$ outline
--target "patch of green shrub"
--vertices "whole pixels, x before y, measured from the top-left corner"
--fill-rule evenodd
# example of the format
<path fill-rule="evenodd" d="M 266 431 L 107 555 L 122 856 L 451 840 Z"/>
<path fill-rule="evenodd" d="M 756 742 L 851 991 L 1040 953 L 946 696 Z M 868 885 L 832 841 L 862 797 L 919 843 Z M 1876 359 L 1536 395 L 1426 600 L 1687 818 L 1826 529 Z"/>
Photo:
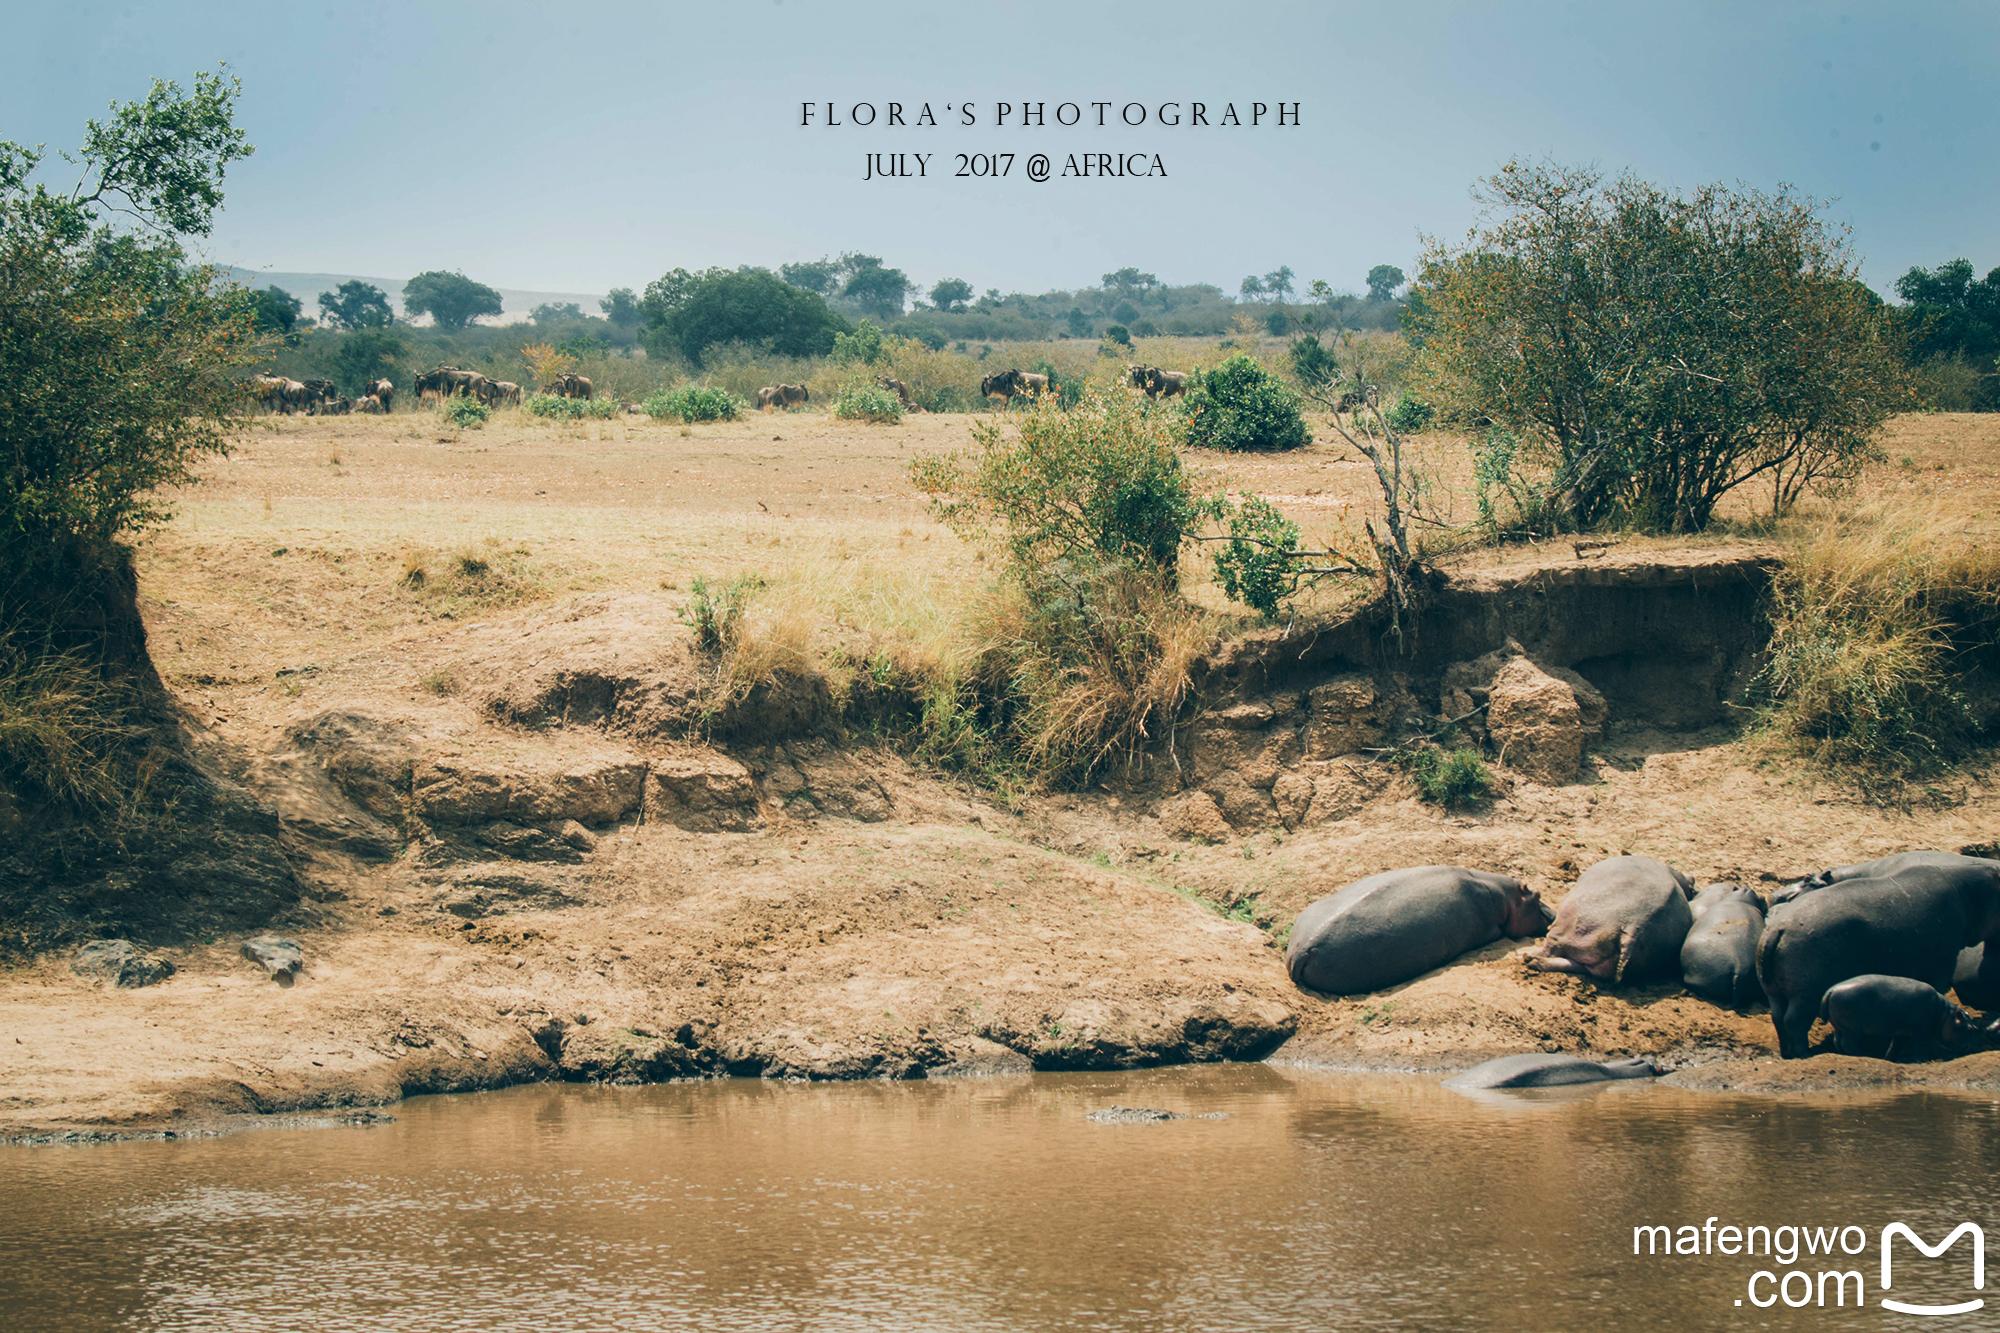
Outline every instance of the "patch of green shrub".
<path fill-rule="evenodd" d="M 1249 356 L 1237 352 L 1215 369 L 1199 374 L 1187 392 L 1187 441 L 1190 446 L 1231 451 L 1281 451 L 1299 448 L 1311 442 L 1296 395 Z"/>
<path fill-rule="evenodd" d="M 884 349 L 882 329 L 865 319 L 851 333 L 841 332 L 834 335 L 831 359 L 837 364 L 875 364 L 883 357 Z"/>
<path fill-rule="evenodd" d="M 1435 417 L 1435 408 L 1427 402 L 1407 393 L 1401 396 L 1385 415 L 1388 426 L 1399 434 L 1414 434 L 1427 429 Z"/>
<path fill-rule="evenodd" d="M 1416 787 L 1420 799 L 1448 810 L 1455 810 L 1472 804 L 1488 794 L 1492 784 L 1491 772 L 1476 749 L 1463 747 L 1448 751 L 1432 746 L 1425 746 L 1408 755 L 1402 763 Z"/>
<path fill-rule="evenodd" d="M 697 385 L 684 385 L 678 388 L 657 393 L 646 399 L 641 407 L 655 419 L 673 418 L 689 423 L 738 419 L 749 409 L 747 402 L 724 389 Z"/>
<path fill-rule="evenodd" d="M 681 621 L 688 626 L 703 649 L 717 651 L 732 645 L 736 640 L 749 594 L 764 586 L 764 579 L 755 575 L 744 575 L 727 582 L 712 583 L 698 575 L 692 580 L 690 598 L 678 614 Z"/>
<path fill-rule="evenodd" d="M 461 428 L 482 428 L 491 415 L 486 406 L 468 397 L 454 397 L 447 400 L 441 408 L 442 414 Z"/>
<path fill-rule="evenodd" d="M 888 424 L 900 422 L 902 414 L 902 405 L 895 393 L 877 386 L 858 382 L 851 382 L 843 386 L 835 406 L 834 415 L 842 419 Z"/>
<path fill-rule="evenodd" d="M 615 417 L 620 412 L 620 405 L 612 398 L 588 400 L 551 394 L 536 394 L 526 400 L 522 407 L 531 415 L 548 419 L 573 421 L 585 418 L 608 419 Z"/>

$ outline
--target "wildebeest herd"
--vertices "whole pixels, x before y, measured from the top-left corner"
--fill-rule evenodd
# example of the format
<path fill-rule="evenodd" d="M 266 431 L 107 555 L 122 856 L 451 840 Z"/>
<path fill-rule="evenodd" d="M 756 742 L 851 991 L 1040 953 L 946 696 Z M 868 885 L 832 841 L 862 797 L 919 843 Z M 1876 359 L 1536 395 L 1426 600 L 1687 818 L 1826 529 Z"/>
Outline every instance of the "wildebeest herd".
<path fill-rule="evenodd" d="M 343 415 L 354 413 L 385 413 L 391 410 L 396 388 L 389 379 L 370 381 L 366 392 L 352 400 L 341 395 L 334 382 L 321 379 L 300 381 L 281 376 L 259 375 L 250 383 L 257 402 L 264 410 L 288 414 Z M 414 386 L 419 406 L 456 396 L 469 397 L 489 407 L 520 405 L 524 391 L 518 383 L 497 380 L 453 366 L 441 365 L 416 377 Z M 542 394 L 588 400 L 595 397 L 595 387 L 589 378 L 567 371 L 540 388 Z"/>
<path fill-rule="evenodd" d="M 1698 996 L 1739 1010 L 1767 998 L 1783 1058 L 1804 1058 L 1815 1020 L 1828 1022 L 1840 1052 L 1912 1061 L 1938 1052 L 1961 1053 L 2000 1032 L 2000 1023 L 1974 1019 L 1947 996 L 1984 1012 L 2000 1011 L 2000 860 L 1934 851 L 1917 851 L 1820 871 L 1763 897 L 1749 889 L 1721 883 L 1699 889 L 1680 871 L 1645 856 L 1616 856 L 1587 868 L 1553 914 L 1534 891 L 1510 876 L 1452 866 L 1426 866 L 1372 875 L 1304 908 L 1293 926 L 1285 961 L 1296 985 L 1343 996 L 1396 986 L 1500 938 L 1547 937 L 1520 957 L 1534 970 L 1573 973 L 1610 985 L 1679 981 Z M 1504 1074 L 1523 1083 L 1474 1082 L 1465 1086 L 1518 1086 L 1632 1076 L 1629 1068 L 1594 1074 L 1566 1056 Z"/>
<path fill-rule="evenodd" d="M 1188 377 L 1187 372 L 1169 371 L 1149 366 L 1133 365 L 1128 367 L 1128 382 L 1131 387 L 1140 389 L 1151 399 L 1184 395 L 1187 387 Z"/>
<path fill-rule="evenodd" d="M 300 381 L 280 376 L 259 375 L 251 382 L 258 404 L 268 411 L 312 415 L 344 415 L 352 413 L 383 413 L 389 411 L 394 395 L 394 385 L 386 379 L 375 380 L 367 386 L 367 392 L 353 399 L 342 396 L 333 381 L 319 379 Z"/>

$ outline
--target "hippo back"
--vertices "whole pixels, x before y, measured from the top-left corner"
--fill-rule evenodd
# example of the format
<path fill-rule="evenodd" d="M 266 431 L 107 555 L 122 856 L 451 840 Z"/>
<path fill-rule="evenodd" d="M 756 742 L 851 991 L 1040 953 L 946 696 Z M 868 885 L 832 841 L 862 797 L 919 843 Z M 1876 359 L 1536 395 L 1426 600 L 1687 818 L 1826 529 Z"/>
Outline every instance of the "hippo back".
<path fill-rule="evenodd" d="M 1772 908 L 1758 953 L 1758 978 L 1775 1006 L 1794 997 L 1815 1008 L 1831 987 L 1857 976 L 1879 974 L 1911 978 L 1942 991 L 1950 988 L 1961 948 L 1980 941 L 1985 914 L 1968 914 L 1968 901 L 1979 903 L 1978 885 L 1965 885 L 1966 872 L 1954 867 L 1916 863 L 1888 876 L 1842 880 L 1836 892 L 1811 892 Z M 1987 871 L 1973 871 L 1978 880 L 1987 878 Z"/>
<path fill-rule="evenodd" d="M 1688 933 L 1680 954 L 1682 980 L 1689 990 L 1713 1002 L 1740 1009 L 1763 996 L 1756 974 L 1757 951 L 1765 925 L 1765 913 L 1761 899 L 1751 890 L 1739 889 L 1708 901 Z"/>
<path fill-rule="evenodd" d="M 1443 1081 L 1443 1087 L 1464 1090 L 1551 1087 L 1655 1076 L 1660 1072 L 1659 1067 L 1649 1060 L 1637 1059 L 1623 1060 L 1607 1064 L 1559 1053 L 1528 1053 L 1493 1059 Z"/>
<path fill-rule="evenodd" d="M 1334 994 L 1363 993 L 1408 981 L 1468 951 L 1499 939 L 1512 912 L 1527 894 L 1525 886 L 1511 877 L 1449 866 L 1427 866 L 1381 873 L 1356 882 L 1304 908 L 1293 925 L 1285 962 L 1296 985 Z"/>
<path fill-rule="evenodd" d="M 1553 953 L 1588 952 L 1618 942 L 1618 960 L 1611 979 L 1622 984 L 1678 973 L 1680 951 L 1694 920 L 1689 901 L 1694 886 L 1682 873 L 1649 857 L 1628 855 L 1600 861 L 1586 870 L 1559 905 L 1546 947 Z"/>

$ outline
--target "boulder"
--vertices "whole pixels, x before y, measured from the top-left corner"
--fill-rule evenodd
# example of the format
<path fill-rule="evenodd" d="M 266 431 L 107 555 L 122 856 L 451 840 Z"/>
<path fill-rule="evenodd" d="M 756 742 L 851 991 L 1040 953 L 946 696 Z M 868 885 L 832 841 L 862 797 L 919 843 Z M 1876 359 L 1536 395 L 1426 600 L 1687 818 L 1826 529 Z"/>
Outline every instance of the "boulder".
<path fill-rule="evenodd" d="M 646 779 L 644 818 L 665 822 L 691 832 L 747 831 L 758 822 L 758 794 L 748 769 L 735 760 L 716 752 L 702 752 L 654 762 Z"/>
<path fill-rule="evenodd" d="M 512 756 L 496 753 L 442 757 L 419 762 L 412 773 L 412 803 L 417 813 L 435 825 L 484 824 L 499 821 L 527 824 L 559 824 L 566 820 L 599 825 L 612 823 L 639 808 L 648 765 L 634 754 L 616 750 L 584 755 Z"/>
<path fill-rule="evenodd" d="M 117 987 L 137 988 L 155 984 L 172 975 L 177 969 L 173 963 L 145 952 L 128 939 L 94 941 L 81 946 L 72 958 L 72 971 L 81 976 L 109 981 Z"/>
<path fill-rule="evenodd" d="M 1335 677 L 1311 690 L 1308 696 L 1309 721 L 1305 744 L 1307 756 L 1314 759 L 1327 759 L 1381 745 L 1384 730 L 1380 714 L 1384 700 L 1380 699 L 1374 683 L 1368 676 L 1352 674 Z"/>
<path fill-rule="evenodd" d="M 1306 823 L 1315 797 L 1315 784 L 1313 778 L 1297 773 L 1288 773 L 1277 778 L 1273 785 L 1272 796 L 1280 821 L 1286 829 L 1295 829 Z"/>
<path fill-rule="evenodd" d="M 396 723 L 336 710 L 324 712 L 289 729 L 289 738 L 310 756 L 343 795 L 380 820 L 399 820 L 417 756 L 408 729 Z"/>
<path fill-rule="evenodd" d="M 1575 671 L 1537 664 L 1511 640 L 1507 647 L 1468 662 L 1454 664 L 1445 671 L 1440 690 L 1440 709 L 1476 740 L 1484 740 L 1497 750 L 1503 763 L 1532 780 L 1550 784 L 1573 783 L 1580 775 L 1583 756 L 1589 745 L 1600 739 L 1609 708 L 1604 696 Z M 1484 703 L 1484 714 L 1473 711 Z"/>
<path fill-rule="evenodd" d="M 243 957 L 262 966 L 270 977 L 281 985 L 290 987 L 303 967 L 303 956 L 301 946 L 291 939 L 269 935 L 264 935 L 244 941 L 240 951 Z"/>
<path fill-rule="evenodd" d="M 1228 840 L 1235 835 L 1213 797 L 1204 791 L 1190 791 L 1170 800 L 1160 809 L 1159 818 L 1162 829 L 1171 836 L 1193 841 L 1216 843 Z"/>

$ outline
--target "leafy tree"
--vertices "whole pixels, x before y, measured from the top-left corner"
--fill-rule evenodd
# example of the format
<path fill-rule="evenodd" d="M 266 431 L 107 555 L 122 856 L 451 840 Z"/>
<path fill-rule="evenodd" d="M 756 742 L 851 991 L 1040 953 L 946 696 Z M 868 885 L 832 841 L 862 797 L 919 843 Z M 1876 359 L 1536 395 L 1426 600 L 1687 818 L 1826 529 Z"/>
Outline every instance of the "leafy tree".
<path fill-rule="evenodd" d="M 929 298 L 936 309 L 947 312 L 962 310 L 973 295 L 974 290 L 970 284 L 960 279 L 944 279 L 933 285 Z"/>
<path fill-rule="evenodd" d="M 1292 319 L 1284 310 L 1273 310 L 1266 316 L 1266 329 L 1274 337 L 1284 337 L 1290 330 L 1292 326 Z"/>
<path fill-rule="evenodd" d="M 397 364 L 408 352 L 406 344 L 390 330 L 381 328 L 365 328 L 348 333 L 342 339 L 333 357 L 335 378 L 344 393 L 357 396 L 376 380 L 385 377 L 393 379 Z"/>
<path fill-rule="evenodd" d="M 1292 340 L 1288 353 L 1294 375 L 1298 381 L 1309 389 L 1330 385 L 1336 380 L 1339 368 L 1333 350 L 1323 345 L 1316 333 L 1305 333 Z"/>
<path fill-rule="evenodd" d="M 381 289 L 357 278 L 341 283 L 334 293 L 322 292 L 318 299 L 322 322 L 333 327 L 355 329 L 385 327 L 393 322 L 393 312 L 386 295 Z"/>
<path fill-rule="evenodd" d="M 1104 338 L 1109 342 L 1127 348 L 1131 346 L 1130 330 L 1120 324 L 1109 324 L 1104 331 Z"/>
<path fill-rule="evenodd" d="M 264 289 L 253 293 L 251 298 L 254 322 L 259 331 L 284 336 L 293 334 L 302 312 L 302 301 L 277 286 L 268 286 Z"/>
<path fill-rule="evenodd" d="M 1484 200 L 1501 215 L 1458 251 L 1431 244 L 1412 295 L 1422 297 L 1418 378 L 1424 398 L 1461 420 L 1486 415 L 1520 441 L 1520 458 L 1542 470 L 1554 509 L 1570 524 L 1590 525 L 1617 520 L 1673 530 L 1701 529 L 1728 493 L 1753 482 L 1768 489 L 1774 511 L 1784 511 L 1808 488 L 1853 477 L 1874 451 L 1873 434 L 1909 397 L 1909 376 L 1892 318 L 1858 294 L 1846 240 L 1821 224 L 1813 200 L 1710 185 L 1682 198 L 1625 175 L 1607 184 L 1595 170 L 1515 163 L 1485 182 Z"/>
<path fill-rule="evenodd" d="M 1246 300 L 1256 300 L 1265 293 L 1266 289 L 1263 279 L 1255 275 L 1245 276 L 1239 287 L 1240 295 Z"/>
<path fill-rule="evenodd" d="M 882 329 L 864 318 L 851 332 L 841 331 L 834 335 L 831 356 L 836 363 L 874 365 L 882 359 L 885 350 Z"/>
<path fill-rule="evenodd" d="M 413 316 L 429 312 L 438 327 L 446 329 L 462 329 L 481 317 L 496 317 L 503 313 L 502 299 L 497 291 L 456 271 L 426 271 L 408 280 L 404 286 L 403 301 L 406 313 Z"/>
<path fill-rule="evenodd" d="M 785 282 L 828 297 L 836 293 L 841 285 L 842 267 L 839 261 L 824 257 L 818 261 L 781 264 L 779 274 Z"/>
<path fill-rule="evenodd" d="M 1187 392 L 1187 439 L 1190 446 L 1235 451 L 1292 450 L 1310 442 L 1297 395 L 1252 359 L 1238 351 L 1213 370 L 1199 374 Z"/>
<path fill-rule="evenodd" d="M 539 303 L 530 311 L 530 321 L 537 325 L 546 325 L 579 322 L 587 317 L 579 304 L 574 302 Z"/>
<path fill-rule="evenodd" d="M 1286 265 L 1264 276 L 1261 286 L 1263 291 L 1271 296 L 1273 300 L 1281 302 L 1294 291 L 1294 272 Z"/>
<path fill-rule="evenodd" d="M 1920 357 L 1961 355 L 1988 364 L 2000 350 L 2000 267 L 1990 271 L 1983 280 L 1975 280 L 1972 263 L 1962 257 L 1931 270 L 1915 266 L 1895 282 L 1896 293 L 1908 304 L 1914 353 Z"/>
<path fill-rule="evenodd" d="M 1066 329 L 1070 336 L 1079 338 L 1088 337 L 1091 332 L 1091 322 L 1080 308 L 1073 307 L 1066 316 Z"/>
<path fill-rule="evenodd" d="M 917 289 L 902 270 L 882 267 L 879 260 L 869 260 L 854 267 L 841 290 L 841 297 L 879 319 L 893 318 L 903 312 L 907 296 Z"/>
<path fill-rule="evenodd" d="M 1142 272 L 1134 267 L 1129 266 L 1102 276 L 1101 282 L 1103 287 L 1129 299 L 1152 290 L 1160 286 L 1159 280 L 1154 274 Z"/>
<path fill-rule="evenodd" d="M 645 319 L 641 341 L 655 355 L 678 354 L 698 368 L 706 348 L 738 340 L 780 355 L 799 357 L 824 356 L 832 351 L 835 334 L 848 330 L 847 321 L 828 309 L 823 298 L 762 269 L 728 270 L 713 268 L 698 275 L 677 268 L 648 286 L 639 306 Z"/>
<path fill-rule="evenodd" d="M 1383 302 L 1391 299 L 1395 289 L 1406 281 L 1406 275 L 1400 267 L 1381 263 L 1370 270 L 1366 279 L 1370 301 Z"/>
<path fill-rule="evenodd" d="M 600 301 L 600 308 L 609 322 L 616 328 L 633 328 L 639 323 L 641 316 L 637 297 L 631 288 L 614 288 L 607 297 Z"/>

